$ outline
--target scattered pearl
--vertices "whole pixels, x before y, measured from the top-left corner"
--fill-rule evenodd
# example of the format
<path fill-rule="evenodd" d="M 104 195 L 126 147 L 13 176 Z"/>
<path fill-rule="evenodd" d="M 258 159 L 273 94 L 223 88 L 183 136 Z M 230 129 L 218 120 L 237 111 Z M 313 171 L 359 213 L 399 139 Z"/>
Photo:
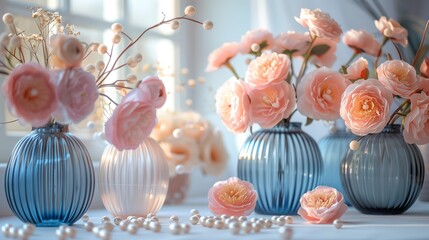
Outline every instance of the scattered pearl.
<path fill-rule="evenodd" d="M 89 221 L 89 216 L 86 214 L 84 214 L 81 219 L 84 223 L 85 221 L 85 223 Z"/>
<path fill-rule="evenodd" d="M 263 227 L 263 225 L 257 222 L 253 222 L 255 223 L 252 223 L 252 228 L 255 233 L 256 233 L 260 232 Z"/>
<path fill-rule="evenodd" d="M 213 27 L 213 22 L 211 21 L 204 21 L 203 24 L 203 28 L 206 30 L 211 30 Z"/>
<path fill-rule="evenodd" d="M 86 222 L 84 225 L 85 230 L 88 231 L 92 231 L 94 227 L 94 223 L 90 222 Z"/>
<path fill-rule="evenodd" d="M 65 233 L 66 233 L 68 237 L 73 238 L 76 236 L 76 229 L 72 227 L 66 227 L 65 229 Z"/>
<path fill-rule="evenodd" d="M 178 222 L 179 220 L 178 216 L 177 215 L 173 215 L 169 218 L 169 222 L 171 223 L 174 222 Z"/>
<path fill-rule="evenodd" d="M 108 48 L 107 47 L 107 46 L 103 44 L 99 44 L 98 48 L 97 49 L 98 53 L 102 55 L 106 53 L 107 53 Z"/>
<path fill-rule="evenodd" d="M 286 220 L 284 216 L 280 216 L 277 220 L 276 222 L 278 226 L 284 226 L 286 224 Z"/>
<path fill-rule="evenodd" d="M 154 216 L 156 216 L 152 213 L 148 213 L 146 217 L 146 218 L 150 218 L 149 219 L 153 217 Z"/>
<path fill-rule="evenodd" d="M 187 83 L 190 88 L 191 86 L 191 88 L 196 86 L 196 81 L 193 79 L 189 79 Z"/>
<path fill-rule="evenodd" d="M 140 217 L 136 219 L 136 222 L 139 228 L 143 227 L 143 224 L 145 220 L 145 218 Z"/>
<path fill-rule="evenodd" d="M 238 219 L 239 222 L 241 223 L 245 221 L 247 221 L 247 217 L 245 216 L 240 216 Z"/>
<path fill-rule="evenodd" d="M 199 211 L 196 209 L 191 209 L 190 212 L 191 216 L 199 214 Z"/>
<path fill-rule="evenodd" d="M 157 233 L 160 232 L 161 228 L 161 224 L 158 222 L 150 222 L 149 225 L 149 229 L 152 230 L 152 231 Z"/>
<path fill-rule="evenodd" d="M 159 221 L 159 219 L 155 216 L 153 216 L 149 219 L 152 221 L 160 222 Z"/>
<path fill-rule="evenodd" d="M 114 224 L 119 225 L 122 220 L 124 220 L 120 217 L 115 217 L 113 220 Z"/>
<path fill-rule="evenodd" d="M 94 228 L 93 226 L 92 233 L 94 233 L 96 235 L 98 235 L 101 229 L 100 227 L 95 226 Z"/>
<path fill-rule="evenodd" d="M 6 224 L 4 225 L 3 225 L 1 229 L 3 234 L 5 237 L 9 237 L 9 228 L 11 227 L 10 224 Z"/>
<path fill-rule="evenodd" d="M 190 232 L 191 228 L 191 227 L 190 225 L 186 223 L 182 223 L 181 226 L 182 232 L 186 234 L 188 234 Z"/>
<path fill-rule="evenodd" d="M 258 221 L 258 218 L 254 217 L 249 220 L 253 223 Z"/>
<path fill-rule="evenodd" d="M 101 61 L 97 61 L 96 63 L 96 67 L 98 71 L 103 71 L 104 67 L 105 67 L 105 63 L 104 62 L 100 60 Z"/>
<path fill-rule="evenodd" d="M 180 164 L 175 167 L 175 172 L 179 175 L 185 174 L 186 172 L 185 167 L 182 165 Z"/>
<path fill-rule="evenodd" d="M 175 223 L 171 223 L 169 226 L 169 229 L 172 234 L 177 235 L 180 233 L 181 229 L 181 227 L 179 223 L 173 222 Z"/>
<path fill-rule="evenodd" d="M 234 216 L 232 216 L 230 217 L 231 221 L 237 221 L 238 223 L 238 217 Z"/>
<path fill-rule="evenodd" d="M 18 236 L 18 229 L 12 226 L 10 227 L 8 233 L 9 231 L 9 236 L 13 238 L 19 237 Z"/>
<path fill-rule="evenodd" d="M 269 219 L 268 219 L 266 220 L 265 221 L 265 225 L 264 223 L 265 228 L 271 228 L 273 225 L 273 221 Z"/>
<path fill-rule="evenodd" d="M 280 227 L 278 231 L 279 231 L 280 235 L 282 235 L 283 239 L 287 240 L 292 239 L 293 231 L 294 230 L 290 227 L 289 226 L 285 227 Z"/>
<path fill-rule="evenodd" d="M 101 217 L 101 222 L 103 223 L 111 221 L 110 220 L 110 218 L 106 216 L 102 216 L 104 217 Z"/>
<path fill-rule="evenodd" d="M 3 22 L 6 24 L 12 24 L 14 21 L 14 15 L 10 13 L 5 13 L 2 18 Z"/>
<path fill-rule="evenodd" d="M 57 231 L 55 232 L 57 237 L 61 239 L 65 239 L 66 235 L 66 233 L 64 229 L 63 228 L 59 228 L 55 230 Z"/>
<path fill-rule="evenodd" d="M 122 231 L 126 231 L 129 224 L 130 223 L 126 220 L 124 220 L 120 222 L 119 227 Z"/>
<path fill-rule="evenodd" d="M 30 235 L 34 232 L 35 228 L 36 228 L 35 225 L 34 225 L 30 223 L 26 223 L 23 225 L 23 229 Z"/>
<path fill-rule="evenodd" d="M 220 220 L 216 220 L 214 223 L 214 227 L 217 229 L 222 229 L 224 226 L 224 222 Z"/>
<path fill-rule="evenodd" d="M 359 147 L 360 145 L 358 141 L 354 140 L 352 140 L 349 145 L 350 149 L 354 151 L 356 151 Z"/>
<path fill-rule="evenodd" d="M 137 219 L 137 217 L 135 216 L 129 216 L 128 215 L 127 220 L 131 222 L 133 219 Z"/>
<path fill-rule="evenodd" d="M 176 20 L 172 22 L 171 23 L 171 27 L 174 31 L 175 30 L 179 29 L 180 25 L 180 22 Z"/>
<path fill-rule="evenodd" d="M 228 227 L 233 235 L 235 235 L 239 234 L 240 230 L 240 224 L 238 222 L 234 221 L 234 222 L 229 223 Z"/>
<path fill-rule="evenodd" d="M 213 218 L 209 218 L 204 221 L 206 222 L 204 222 L 206 227 L 211 228 L 215 225 L 214 224 L 215 220 Z"/>
<path fill-rule="evenodd" d="M 32 234 L 29 234 L 25 229 L 21 228 L 19 229 L 18 230 L 18 237 L 21 239 L 28 239 L 28 236 Z"/>
<path fill-rule="evenodd" d="M 183 135 L 183 129 L 177 128 L 175 130 L 174 128 L 172 135 L 173 133 L 173 137 L 177 138 L 181 138 Z"/>
<path fill-rule="evenodd" d="M 199 219 L 196 215 L 192 215 L 194 216 L 191 216 L 189 220 L 191 224 L 195 225 L 198 224 L 199 220 Z"/>
<path fill-rule="evenodd" d="M 248 234 L 249 233 L 252 231 L 252 223 L 248 221 L 243 222 L 241 225 L 242 230 L 243 228 L 244 233 Z"/>
<path fill-rule="evenodd" d="M 91 51 L 96 52 L 98 52 L 98 48 L 100 44 L 98 43 L 91 43 L 90 47 Z"/>
<path fill-rule="evenodd" d="M 190 16 L 194 16 L 196 12 L 196 8 L 194 6 L 190 5 L 186 7 L 184 11 L 185 15 Z"/>
<path fill-rule="evenodd" d="M 335 228 L 338 229 L 342 228 L 343 224 L 343 222 L 339 219 L 335 219 L 333 223 Z"/>
<path fill-rule="evenodd" d="M 286 216 L 285 221 L 286 219 L 285 223 L 288 224 L 293 224 L 294 220 L 295 219 L 291 216 Z"/>
<path fill-rule="evenodd" d="M 100 238 L 104 240 L 110 240 L 111 238 L 111 233 L 108 231 L 104 229 L 103 229 L 99 231 L 98 236 Z"/>
<path fill-rule="evenodd" d="M 111 40 L 113 44 L 117 44 L 120 43 L 121 39 L 121 35 L 119 34 L 113 34 L 112 38 Z"/>
<path fill-rule="evenodd" d="M 272 216 L 271 219 L 272 222 L 275 223 L 277 222 L 278 216 Z"/>
<path fill-rule="evenodd" d="M 259 52 L 260 49 L 260 45 L 256 43 L 253 43 L 251 46 L 251 50 L 254 52 Z"/>
<path fill-rule="evenodd" d="M 147 230 L 148 230 L 152 229 L 150 227 L 150 223 L 151 223 L 153 222 L 149 220 L 151 219 L 146 219 L 143 223 L 143 228 Z M 154 223 L 156 223 L 155 221 Z"/>
<path fill-rule="evenodd" d="M 113 23 L 111 26 L 111 28 L 112 32 L 116 33 L 120 33 L 121 32 L 123 28 L 121 24 L 119 23 Z"/>
<path fill-rule="evenodd" d="M 110 222 L 105 222 L 103 225 L 104 229 L 105 229 L 110 232 L 112 232 L 115 227 L 115 225 Z"/>
<path fill-rule="evenodd" d="M 137 81 L 137 76 L 134 74 L 131 74 L 127 75 L 127 82 L 130 84 L 135 84 Z"/>
<path fill-rule="evenodd" d="M 136 234 L 138 229 L 137 225 L 133 224 L 129 224 L 127 227 L 127 231 L 131 234 L 134 235 Z"/>
<path fill-rule="evenodd" d="M 221 219 L 224 220 L 231 218 L 227 215 L 225 214 L 223 214 L 222 216 L 221 214 Z"/>
<path fill-rule="evenodd" d="M 138 62 L 133 58 L 135 57 L 131 56 L 127 58 L 127 63 L 128 67 L 133 68 L 137 66 L 138 64 Z"/>

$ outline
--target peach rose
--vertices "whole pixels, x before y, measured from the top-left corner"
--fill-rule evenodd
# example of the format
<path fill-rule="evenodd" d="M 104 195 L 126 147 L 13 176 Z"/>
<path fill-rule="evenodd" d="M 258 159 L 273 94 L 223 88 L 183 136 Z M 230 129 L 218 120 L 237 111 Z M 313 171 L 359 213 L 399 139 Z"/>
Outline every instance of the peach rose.
<path fill-rule="evenodd" d="M 206 68 L 206 71 L 213 71 L 218 69 L 224 65 L 231 59 L 235 57 L 238 54 L 239 50 L 239 44 L 235 42 L 228 42 L 230 43 L 225 43 L 219 48 L 210 53 L 208 57 L 208 64 Z"/>
<path fill-rule="evenodd" d="M 46 124 L 55 110 L 58 102 L 55 86 L 51 83 L 49 71 L 38 64 L 29 62 L 31 63 L 25 63 L 15 68 L 6 79 L 3 87 L 6 97 L 7 102 L 12 114 L 17 116 L 23 121 L 30 124 L 34 127 L 40 127 Z"/>
<path fill-rule="evenodd" d="M 395 95 L 398 95 L 403 98 L 409 98 L 411 94 L 415 92 L 419 87 L 419 82 L 416 73 L 415 69 L 409 64 L 404 61 L 400 60 L 388 60 L 381 64 L 377 69 L 377 74 L 380 82 Z"/>
<path fill-rule="evenodd" d="M 268 85 L 263 88 L 250 88 L 249 93 L 251 105 L 252 113 L 252 118 L 254 123 L 258 123 L 261 127 L 266 128 L 270 128 L 276 125 L 281 119 L 289 117 L 289 116 L 295 107 L 295 93 L 293 87 L 283 80 L 280 84 L 274 85 Z"/>
<path fill-rule="evenodd" d="M 313 49 L 317 46 L 322 45 L 326 45 L 330 48 L 324 53 L 319 55 L 314 55 L 310 58 L 310 62 L 317 65 L 321 66 L 330 67 L 335 63 L 336 57 L 335 52 L 336 54 L 337 43 L 326 38 L 317 38 L 314 43 L 312 49 Z"/>
<path fill-rule="evenodd" d="M 176 121 L 176 113 L 168 111 L 158 111 L 157 114 L 158 121 L 157 121 L 156 125 L 152 131 L 150 136 L 157 141 L 161 141 L 167 137 L 172 135 L 173 132 L 176 128 L 175 119 Z"/>
<path fill-rule="evenodd" d="M 310 223 L 317 224 L 324 224 L 333 223 L 333 221 L 340 218 L 346 212 L 348 207 L 344 202 L 344 199 L 342 194 L 334 188 L 325 186 L 318 186 L 313 190 L 306 193 L 301 197 L 300 202 L 301 206 L 298 211 L 298 214 Z"/>
<path fill-rule="evenodd" d="M 303 8 L 300 13 L 300 18 L 295 17 L 295 20 L 304 27 L 308 28 L 312 35 L 322 38 L 327 38 L 335 42 L 339 42 L 339 38 L 342 33 L 341 29 L 337 22 L 331 18 L 329 14 L 323 12 L 319 9 L 312 10 Z"/>
<path fill-rule="evenodd" d="M 410 99 L 411 103 L 411 110 L 405 118 L 403 135 L 406 142 L 411 144 L 413 143 L 421 145 L 429 143 L 429 96 L 424 91 L 420 93 L 416 93 L 411 95 Z"/>
<path fill-rule="evenodd" d="M 215 96 L 216 102 L 216 110 L 222 121 L 226 126 L 229 130 L 235 133 L 240 133 L 245 132 L 248 127 L 252 122 L 249 96 L 248 95 L 245 88 L 246 88 L 245 84 L 243 80 L 232 77 L 223 84 L 217 91 Z"/>
<path fill-rule="evenodd" d="M 297 88 L 297 97 L 298 95 L 297 105 L 299 112 L 304 115 L 313 119 L 320 120 L 318 119 L 327 120 L 334 120 L 340 117 L 339 112 L 341 101 L 341 97 L 346 88 L 350 83 L 350 81 L 346 79 L 339 73 L 324 67 L 312 71 L 312 72 L 307 74 L 302 78 L 300 83 Z"/>
<path fill-rule="evenodd" d="M 367 60 L 362 57 L 361 57 L 350 65 L 346 70 L 347 70 L 347 74 L 344 74 L 344 77 L 350 80 L 367 79 L 369 74 L 368 68 L 368 64 Z"/>
<path fill-rule="evenodd" d="M 392 93 L 387 89 L 376 79 L 369 79 L 367 80 L 359 80 L 348 86 L 342 96 L 340 111 L 341 116 L 345 122 L 346 126 L 355 134 L 361 136 L 371 133 L 377 133 L 381 132 L 389 120 L 389 112 L 393 99 Z"/>
<path fill-rule="evenodd" d="M 160 108 L 165 104 L 167 97 L 167 95 L 165 87 L 162 81 L 156 76 L 149 76 L 142 80 L 143 81 L 139 84 L 139 88 L 145 85 L 150 89 L 151 94 L 155 108 Z"/>
<path fill-rule="evenodd" d="M 425 58 L 421 64 L 420 69 L 420 74 L 424 77 L 429 78 L 429 58 L 427 58 L 429 57 Z"/>
<path fill-rule="evenodd" d="M 208 207 L 212 213 L 216 215 L 241 216 L 245 216 L 250 215 L 253 211 L 256 205 L 257 193 L 252 184 L 249 182 L 241 180 L 235 177 L 231 177 L 225 181 L 220 181 L 214 184 L 210 189 L 208 193 Z"/>
<path fill-rule="evenodd" d="M 111 117 L 107 121 L 105 125 L 105 136 L 107 141 L 114 145 L 117 149 L 121 151 L 125 149 L 128 150 L 137 148 L 150 134 L 156 123 L 156 110 L 151 99 L 150 90 L 146 88 L 136 88 L 125 96 L 120 104 L 115 109 Z"/>
<path fill-rule="evenodd" d="M 377 56 L 379 51 L 381 47 L 380 43 L 376 40 L 374 36 L 368 32 L 364 30 L 362 30 L 358 31 L 353 29 L 346 32 L 343 37 L 343 43 L 350 47 L 354 49 L 355 53 L 359 53 L 364 52 L 372 56 Z"/>
<path fill-rule="evenodd" d="M 429 78 L 421 77 L 422 76 L 417 76 L 419 83 L 419 89 L 425 92 L 425 93 L 429 95 Z"/>
<path fill-rule="evenodd" d="M 289 31 L 285 33 L 282 33 L 276 37 L 274 39 L 273 48 L 272 46 L 272 51 L 280 53 L 284 53 L 285 51 L 292 52 L 293 52 L 293 56 L 299 56 L 304 54 L 310 42 L 310 39 L 308 34 L 298 33 L 293 31 Z"/>
<path fill-rule="evenodd" d="M 279 54 L 275 53 L 265 53 L 251 61 L 246 72 L 246 80 L 251 87 L 256 88 L 263 88 L 267 86 L 267 85 L 278 84 L 285 81 L 289 73 L 291 64 L 290 60 L 288 56 L 284 54 Z"/>
<path fill-rule="evenodd" d="M 50 59 L 51 63 L 54 67 L 61 68 L 68 68 L 79 67 L 84 57 L 84 50 L 81 42 L 77 38 L 68 36 L 63 34 L 56 34 L 51 37 L 50 41 L 50 45 L 53 50 L 53 54 Z"/>
<path fill-rule="evenodd" d="M 185 172 L 190 172 L 194 166 L 196 166 L 199 162 L 199 150 L 197 142 L 193 139 L 185 136 L 181 136 L 180 138 L 176 138 L 172 136 L 169 136 L 159 143 L 161 147 L 165 153 L 169 168 L 170 177 L 176 176 L 176 166 L 181 165 L 184 167 Z"/>
<path fill-rule="evenodd" d="M 52 79 L 57 86 L 57 92 L 59 103 L 57 108 L 53 115 L 57 121 L 64 124 L 77 123 L 81 121 L 93 111 L 98 94 L 95 77 L 91 74 L 80 68 L 75 68 L 59 71 L 54 71 L 52 74 Z"/>
<path fill-rule="evenodd" d="M 247 31 L 241 38 L 241 40 L 239 44 L 239 52 L 245 54 L 251 53 L 252 52 L 251 48 L 252 44 L 257 44 L 260 46 L 261 50 L 264 49 L 270 49 L 273 43 L 273 38 L 272 33 L 264 29 L 254 29 L 256 30 Z"/>
<path fill-rule="evenodd" d="M 224 143 L 224 139 L 222 139 L 222 135 L 219 131 L 215 131 L 211 128 L 208 135 L 203 138 L 200 144 L 200 159 L 202 163 L 202 171 L 206 174 L 218 176 L 226 169 L 228 161 L 228 154 Z"/>
<path fill-rule="evenodd" d="M 385 16 L 381 16 L 379 20 L 374 20 L 376 28 L 380 31 L 383 36 L 388 38 L 392 40 L 392 41 L 400 44 L 404 46 L 407 46 L 408 42 L 407 37 L 408 39 L 408 31 L 404 28 L 396 21 L 392 19 L 388 20 Z"/>

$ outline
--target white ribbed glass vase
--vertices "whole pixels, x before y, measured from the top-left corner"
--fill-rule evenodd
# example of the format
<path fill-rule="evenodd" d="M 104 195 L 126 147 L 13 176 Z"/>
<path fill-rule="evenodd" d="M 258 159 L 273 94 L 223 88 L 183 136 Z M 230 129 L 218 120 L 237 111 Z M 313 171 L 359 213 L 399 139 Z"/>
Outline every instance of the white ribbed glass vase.
<path fill-rule="evenodd" d="M 147 138 L 137 149 L 120 151 L 112 145 L 108 145 L 104 151 L 100 164 L 99 185 L 100 196 L 105 207 L 113 216 L 123 217 L 134 216 L 145 216 L 149 213 L 156 213 L 163 205 L 166 197 L 169 181 L 169 172 L 167 162 L 163 151 L 157 142 L 151 138 Z"/>

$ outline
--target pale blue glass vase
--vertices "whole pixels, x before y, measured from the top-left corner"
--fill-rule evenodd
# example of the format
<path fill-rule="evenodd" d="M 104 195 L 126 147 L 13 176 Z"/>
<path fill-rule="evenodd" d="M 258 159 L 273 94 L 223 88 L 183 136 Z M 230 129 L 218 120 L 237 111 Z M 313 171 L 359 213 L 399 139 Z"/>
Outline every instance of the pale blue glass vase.
<path fill-rule="evenodd" d="M 239 154 L 238 169 L 238 177 L 253 184 L 258 194 L 258 198 L 255 210 L 257 213 L 275 215 L 296 214 L 300 204 L 300 198 L 306 192 L 312 190 L 319 185 L 323 169 L 321 153 L 315 140 L 307 134 L 301 130 L 301 123 L 288 122 L 284 120 L 271 129 L 263 129 L 256 132 L 247 139 L 241 149 Z"/>
<path fill-rule="evenodd" d="M 7 201 L 12 211 L 21 221 L 39 226 L 48 226 L 71 225 L 82 217 L 89 207 L 93 197 L 95 182 L 94 170 L 90 156 L 86 148 L 80 140 L 69 132 L 67 126 L 56 124 L 49 124 L 43 127 L 33 129 L 31 133 L 20 140 L 14 148 L 6 169 L 5 180 L 5 188 Z"/>
<path fill-rule="evenodd" d="M 367 214 L 401 214 L 411 207 L 418 197 L 422 187 L 424 179 L 424 165 L 422 156 L 418 148 L 415 144 L 408 144 L 404 141 L 400 125 L 387 125 L 381 133 L 367 135 L 358 139 L 360 146 L 356 151 L 349 150 L 341 164 L 342 182 L 346 193 L 352 205 L 361 212 Z"/>

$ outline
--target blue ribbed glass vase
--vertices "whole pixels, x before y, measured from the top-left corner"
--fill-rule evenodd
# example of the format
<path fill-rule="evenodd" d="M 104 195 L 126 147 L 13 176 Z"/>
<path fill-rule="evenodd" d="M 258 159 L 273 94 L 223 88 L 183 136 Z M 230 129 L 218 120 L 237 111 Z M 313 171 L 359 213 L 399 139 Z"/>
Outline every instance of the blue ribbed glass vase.
<path fill-rule="evenodd" d="M 400 214 L 406 211 L 417 200 L 423 184 L 424 176 L 424 166 L 422 156 L 418 148 L 415 144 L 408 144 L 404 141 L 400 125 L 387 125 L 381 133 L 367 135 L 358 139 L 360 146 L 356 151 L 349 150 L 341 165 L 341 174 L 343 186 L 349 199 L 354 207 L 361 212 L 367 214 Z"/>
<path fill-rule="evenodd" d="M 356 136 L 350 132 L 349 132 L 344 129 L 336 129 L 321 139 L 318 143 L 322 155 L 323 163 L 323 174 L 320 186 L 321 185 L 333 187 L 342 193 L 346 204 L 351 205 L 345 192 L 342 186 L 341 179 L 341 162 L 345 156 L 349 148 L 349 145 L 352 140 L 356 138 Z"/>
<path fill-rule="evenodd" d="M 86 148 L 78 138 L 68 132 L 68 126 L 56 124 L 49 124 L 43 127 L 33 129 L 31 133 L 20 140 L 14 148 L 6 169 L 5 180 L 5 188 L 7 201 L 12 211 L 21 221 L 39 226 L 58 226 L 63 224 L 71 225 L 84 215 L 91 203 L 94 191 L 95 183 L 94 170 L 90 156 Z"/>
<path fill-rule="evenodd" d="M 239 152 L 238 171 L 238 177 L 252 183 L 258 193 L 258 198 L 255 210 L 257 213 L 275 215 L 292 214 L 296 214 L 300 204 L 300 198 L 306 192 L 314 189 L 319 184 L 323 169 L 321 153 L 315 140 L 307 134 L 301 130 L 301 123 L 290 123 L 284 120 L 271 129 L 263 129 L 256 132 L 247 139 Z"/>

